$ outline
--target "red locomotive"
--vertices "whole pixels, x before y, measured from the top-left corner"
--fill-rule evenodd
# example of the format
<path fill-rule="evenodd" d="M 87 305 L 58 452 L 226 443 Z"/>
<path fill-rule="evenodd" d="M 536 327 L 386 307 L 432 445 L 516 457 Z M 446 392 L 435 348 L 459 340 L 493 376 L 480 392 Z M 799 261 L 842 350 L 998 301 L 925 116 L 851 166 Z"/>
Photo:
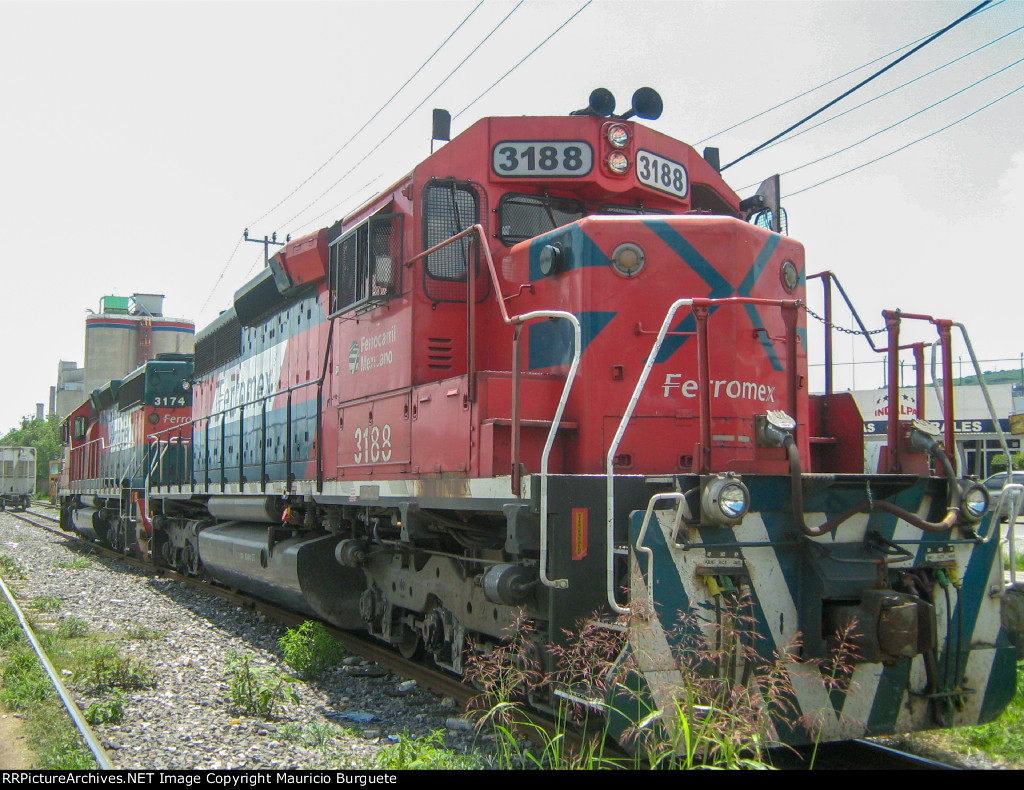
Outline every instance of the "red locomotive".
<path fill-rule="evenodd" d="M 804 663 L 790 669 L 801 717 L 828 710 L 820 727 L 778 735 L 795 742 L 983 721 L 995 716 L 1012 694 L 1015 659 L 989 589 L 999 575 L 997 542 L 985 538 L 987 496 L 958 478 L 928 423 L 894 423 L 886 474 L 863 475 L 863 425 L 850 396 L 807 393 L 804 247 L 779 231 L 775 189 L 743 202 L 721 179 L 715 159 L 631 119 L 660 115 L 658 94 L 642 88 L 628 113 L 614 118 L 605 93 L 595 92 L 589 109 L 566 117 L 481 119 L 340 223 L 284 245 L 261 273 L 236 292 L 233 307 L 197 336 L 191 423 L 151 437 L 156 467 L 148 493 L 152 521 L 139 530 L 157 560 L 192 569 L 348 628 L 365 629 L 410 655 L 424 652 L 453 671 L 463 672 L 467 645 L 498 644 L 521 609 L 537 623 L 539 644 L 562 641 L 585 618 L 634 614 L 622 650 L 634 657 L 645 706 L 671 707 L 673 682 L 688 670 L 679 639 L 690 611 L 721 612 L 723 599 L 743 604 L 754 624 L 751 642 L 765 656 L 802 636 Z M 858 702 L 845 707 L 811 681 L 836 629 L 856 620 Z M 961 578 L 954 605 L 934 591 L 947 578 Z M 170 473 L 166 448 L 189 448 Z M 700 628 L 721 627 L 710 614 Z"/>

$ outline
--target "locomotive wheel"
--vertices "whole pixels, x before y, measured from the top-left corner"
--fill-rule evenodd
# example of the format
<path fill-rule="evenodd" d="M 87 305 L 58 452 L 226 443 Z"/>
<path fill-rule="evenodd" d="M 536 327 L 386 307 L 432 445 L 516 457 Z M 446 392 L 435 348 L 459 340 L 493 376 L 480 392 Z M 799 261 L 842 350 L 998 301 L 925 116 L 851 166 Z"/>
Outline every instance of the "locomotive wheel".
<path fill-rule="evenodd" d="M 180 554 L 179 564 L 177 570 L 183 575 L 190 575 L 193 569 L 194 557 L 194 551 L 191 543 L 187 543 Z"/>
<path fill-rule="evenodd" d="M 108 528 L 105 538 L 107 545 L 116 552 L 124 552 L 125 537 L 123 525 L 118 520 Z"/>
<path fill-rule="evenodd" d="M 406 625 L 402 625 L 402 634 L 398 646 L 400 654 L 407 660 L 417 660 L 422 657 L 424 650 L 423 642 L 418 631 Z"/>

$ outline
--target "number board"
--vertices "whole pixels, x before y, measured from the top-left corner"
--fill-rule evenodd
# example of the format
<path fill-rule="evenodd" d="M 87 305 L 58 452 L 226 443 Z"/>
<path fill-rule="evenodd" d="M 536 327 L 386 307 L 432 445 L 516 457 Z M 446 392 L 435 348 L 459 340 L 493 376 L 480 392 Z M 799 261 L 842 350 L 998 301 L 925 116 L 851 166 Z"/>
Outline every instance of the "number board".
<path fill-rule="evenodd" d="M 683 165 L 651 152 L 640 149 L 637 154 L 637 177 L 640 182 L 655 189 L 680 197 L 686 197 L 688 190 L 688 179 L 686 170 Z"/>
<path fill-rule="evenodd" d="M 177 396 L 154 396 L 152 405 L 155 407 L 183 407 L 191 405 L 185 395 L 179 395 Z"/>
<path fill-rule="evenodd" d="M 506 177 L 581 177 L 590 173 L 593 166 L 593 150 L 586 141 L 560 141 L 530 140 L 528 141 L 503 141 L 494 146 L 492 153 L 492 169 L 496 175 Z"/>

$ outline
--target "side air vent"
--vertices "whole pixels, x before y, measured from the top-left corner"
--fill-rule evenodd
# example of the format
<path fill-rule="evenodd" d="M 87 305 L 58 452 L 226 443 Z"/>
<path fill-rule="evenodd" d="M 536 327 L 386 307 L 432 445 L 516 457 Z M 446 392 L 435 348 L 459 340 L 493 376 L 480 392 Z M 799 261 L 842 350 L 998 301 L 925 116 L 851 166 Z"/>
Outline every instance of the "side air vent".
<path fill-rule="evenodd" d="M 453 341 L 448 338 L 428 338 L 427 345 L 427 350 L 428 364 L 430 368 L 445 370 L 452 368 L 453 350 Z"/>

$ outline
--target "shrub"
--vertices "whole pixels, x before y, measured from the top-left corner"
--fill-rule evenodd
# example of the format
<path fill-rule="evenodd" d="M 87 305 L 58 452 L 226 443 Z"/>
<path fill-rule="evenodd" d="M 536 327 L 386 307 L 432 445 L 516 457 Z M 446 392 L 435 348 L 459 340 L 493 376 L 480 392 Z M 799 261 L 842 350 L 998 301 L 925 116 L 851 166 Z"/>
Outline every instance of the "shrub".
<path fill-rule="evenodd" d="M 123 720 L 124 708 L 124 695 L 119 691 L 115 691 L 111 698 L 94 703 L 88 707 L 84 713 L 86 720 L 92 725 L 108 723 L 118 723 Z"/>
<path fill-rule="evenodd" d="M 118 656 L 112 648 L 108 646 L 91 652 L 91 656 L 87 659 L 85 667 L 78 670 L 75 674 L 75 680 L 83 679 L 90 683 L 93 688 L 100 691 L 110 689 L 125 689 L 129 690 L 154 687 L 156 683 L 154 672 L 140 662 Z"/>
<path fill-rule="evenodd" d="M 318 676 L 327 668 L 334 665 L 343 655 L 344 651 L 342 647 L 330 634 L 322 623 L 314 621 L 306 621 L 297 629 L 288 629 L 287 633 L 279 639 L 285 662 L 301 676 L 305 678 L 312 678 Z"/>
<path fill-rule="evenodd" d="M 989 466 L 989 475 L 1007 471 L 1007 465 L 1006 456 L 1003 452 L 992 457 Z M 1012 455 L 1013 465 L 1014 470 L 1024 470 L 1024 453 L 1017 452 Z"/>
<path fill-rule="evenodd" d="M 230 699 L 235 706 L 249 715 L 258 715 L 266 719 L 270 718 L 275 707 L 284 702 L 298 702 L 298 696 L 290 686 L 295 680 L 272 670 L 261 670 L 252 667 L 250 657 L 233 652 L 229 655 Z"/>
<path fill-rule="evenodd" d="M 412 736 L 406 731 L 401 734 L 396 744 L 382 748 L 377 754 L 374 761 L 377 768 L 388 770 L 456 770 L 481 769 L 485 766 L 480 758 L 472 755 L 461 755 L 444 746 L 444 731 L 439 730 L 419 738 Z"/>

